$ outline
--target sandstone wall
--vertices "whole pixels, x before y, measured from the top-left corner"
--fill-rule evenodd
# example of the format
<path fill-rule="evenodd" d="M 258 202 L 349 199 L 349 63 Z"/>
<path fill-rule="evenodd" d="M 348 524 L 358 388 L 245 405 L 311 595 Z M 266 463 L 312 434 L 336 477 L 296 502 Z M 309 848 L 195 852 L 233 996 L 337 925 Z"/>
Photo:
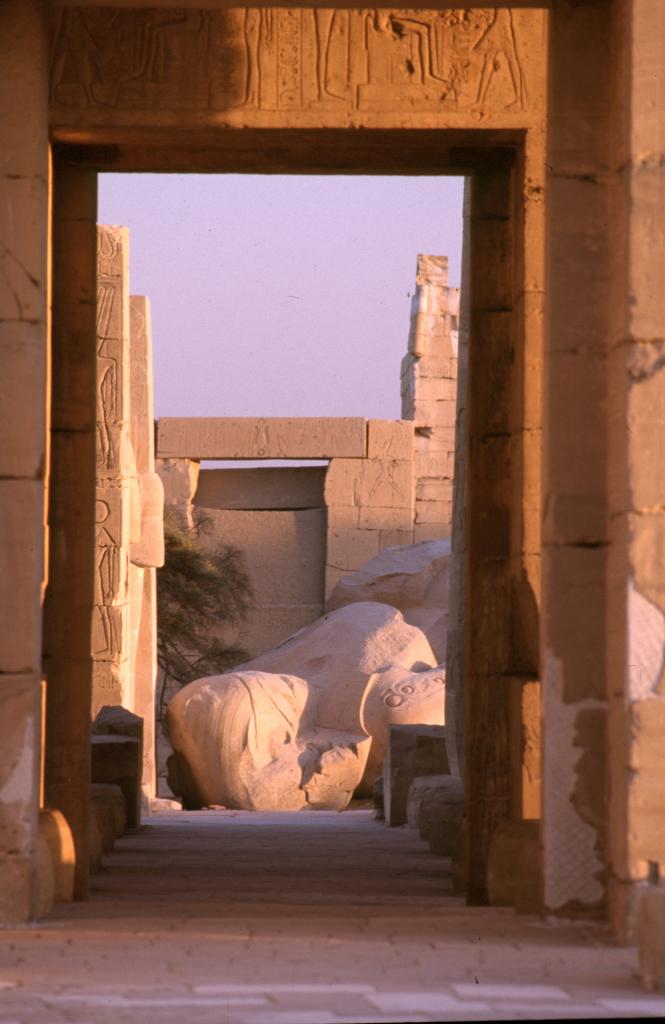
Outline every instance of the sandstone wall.
<path fill-rule="evenodd" d="M 459 288 L 448 287 L 448 257 L 420 254 L 417 261 L 416 288 L 413 296 L 407 354 L 402 363 L 401 391 L 402 397 L 402 418 L 414 421 L 414 470 L 415 504 L 414 537 L 416 541 L 434 539 L 449 536 L 452 528 L 452 509 L 455 448 L 455 425 L 457 394 Z"/>

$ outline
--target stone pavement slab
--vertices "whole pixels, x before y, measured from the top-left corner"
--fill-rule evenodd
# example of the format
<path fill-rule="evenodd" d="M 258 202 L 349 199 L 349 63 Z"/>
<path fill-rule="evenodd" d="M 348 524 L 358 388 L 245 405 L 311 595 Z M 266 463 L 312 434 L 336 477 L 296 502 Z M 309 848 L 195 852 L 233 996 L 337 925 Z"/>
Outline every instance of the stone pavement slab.
<path fill-rule="evenodd" d="M 0 937 L 0 1024 L 184 1024 L 366 1024 L 411 1021 L 656 1017 L 665 1014 L 665 1000 L 645 993 L 640 984 L 636 951 L 614 946 L 602 928 L 583 924 L 549 923 L 502 908 L 468 908 L 451 890 L 449 860 L 432 855 L 413 829 L 385 827 L 369 811 L 276 813 L 216 812 L 163 812 L 120 840 L 96 877 L 90 902 L 58 906 L 48 922 L 4 931 Z"/>

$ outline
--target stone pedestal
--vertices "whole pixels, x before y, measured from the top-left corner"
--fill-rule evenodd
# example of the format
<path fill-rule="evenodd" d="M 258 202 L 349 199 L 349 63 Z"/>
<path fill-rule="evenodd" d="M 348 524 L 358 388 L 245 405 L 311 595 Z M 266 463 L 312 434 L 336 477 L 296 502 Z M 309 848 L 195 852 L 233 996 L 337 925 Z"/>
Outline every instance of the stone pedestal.
<path fill-rule="evenodd" d="M 384 763 L 383 780 L 384 808 L 385 820 L 391 827 L 407 823 L 407 800 L 410 786 L 417 776 L 445 774 L 449 771 L 444 726 L 407 725 L 392 725 L 390 729 L 388 748 Z"/>

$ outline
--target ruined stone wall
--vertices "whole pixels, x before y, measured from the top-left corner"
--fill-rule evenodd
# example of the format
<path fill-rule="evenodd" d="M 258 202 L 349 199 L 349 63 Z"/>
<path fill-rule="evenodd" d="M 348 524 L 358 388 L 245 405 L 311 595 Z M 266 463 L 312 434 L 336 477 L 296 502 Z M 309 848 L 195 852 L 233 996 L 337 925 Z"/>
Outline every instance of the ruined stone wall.
<path fill-rule="evenodd" d="M 409 421 L 292 418 L 176 419 L 163 418 L 158 421 L 157 441 L 160 472 L 167 492 L 167 505 L 182 506 L 184 516 L 191 518 L 190 502 L 196 486 L 191 463 L 207 460 L 305 459 L 328 460 L 323 493 L 323 506 L 327 510 L 325 549 L 325 598 L 341 576 L 359 567 L 385 547 L 412 542 L 414 513 L 413 462 L 413 425 Z"/>
<path fill-rule="evenodd" d="M 414 540 L 420 541 L 450 536 L 452 525 L 452 508 L 455 449 L 455 424 L 457 392 L 459 289 L 448 286 L 448 257 L 420 254 L 417 261 L 416 288 L 412 299 L 411 320 L 407 353 L 402 363 L 401 390 L 403 419 L 415 421 L 414 466 L 415 505 Z"/>
<path fill-rule="evenodd" d="M 154 795 L 154 711 L 156 676 L 156 567 L 163 563 L 163 486 L 155 471 L 152 384 L 152 352 L 149 303 L 144 297 L 129 297 L 129 230 L 123 227 L 98 227 L 97 298 L 97 446 L 95 587 L 91 647 L 93 661 L 92 716 L 105 704 L 121 705 L 144 718 L 144 789 L 147 796 Z"/>

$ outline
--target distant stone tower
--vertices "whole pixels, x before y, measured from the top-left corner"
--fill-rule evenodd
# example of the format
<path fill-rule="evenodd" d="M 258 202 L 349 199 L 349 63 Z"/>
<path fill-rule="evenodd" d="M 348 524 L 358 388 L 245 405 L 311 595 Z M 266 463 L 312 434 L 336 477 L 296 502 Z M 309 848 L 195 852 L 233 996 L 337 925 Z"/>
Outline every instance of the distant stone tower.
<path fill-rule="evenodd" d="M 415 506 L 414 541 L 450 537 L 452 524 L 452 491 L 454 470 L 458 340 L 459 288 L 448 287 L 448 257 L 420 254 L 417 258 L 416 288 L 412 301 L 408 351 L 402 362 L 401 375 L 402 418 L 415 421 L 414 467 Z"/>

